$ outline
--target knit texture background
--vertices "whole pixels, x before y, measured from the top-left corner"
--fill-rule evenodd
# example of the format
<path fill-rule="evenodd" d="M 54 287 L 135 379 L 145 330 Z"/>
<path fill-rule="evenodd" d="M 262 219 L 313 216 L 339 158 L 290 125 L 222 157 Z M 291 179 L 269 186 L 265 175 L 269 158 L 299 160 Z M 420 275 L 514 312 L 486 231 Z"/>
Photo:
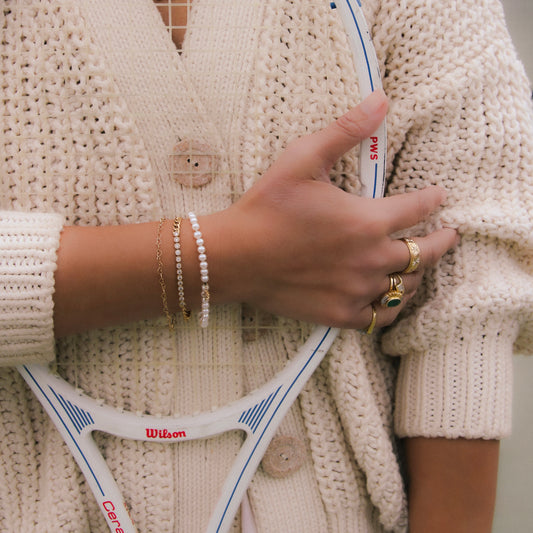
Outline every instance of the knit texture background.
<path fill-rule="evenodd" d="M 10 532 L 103 532 L 108 530 L 89 490 L 59 436 L 11 366 L 22 362 L 51 361 L 71 382 L 112 405 L 136 412 L 162 415 L 193 412 L 229 402 L 268 379 L 295 352 L 309 326 L 257 314 L 243 315 L 265 333 L 244 339 L 240 331 L 243 313 L 236 305 L 212 309 L 211 328 L 181 327 L 171 335 L 164 318 L 72 336 L 53 343 L 53 273 L 62 224 L 100 225 L 139 222 L 195 211 L 198 215 L 225 208 L 259 178 L 291 139 L 323 127 L 359 100 L 356 78 L 340 22 L 327 3 L 299 0 L 194 0 L 183 54 L 176 51 L 151 0 L 5 0 L 1 12 L 0 262 L 0 416 L 4 433 L 0 456 L 0 530 Z M 449 192 L 445 209 L 408 233 L 417 236 L 444 225 L 459 228 L 462 244 L 429 273 L 413 304 L 386 333 L 368 338 L 350 330 L 343 333 L 284 421 L 278 433 L 298 438 L 306 445 L 304 466 L 290 476 L 277 480 L 260 467 L 248 491 L 259 532 L 304 531 L 312 533 L 406 531 L 407 516 L 400 460 L 394 435 L 499 438 L 511 431 L 512 351 L 530 352 L 533 339 L 532 229 L 533 123 L 528 84 L 504 26 L 502 9 L 496 1 L 367 0 L 364 5 L 390 102 L 388 121 L 388 195 L 439 183 Z M 130 442 L 97 434 L 97 440 L 119 482 L 139 531 L 202 531 L 241 438 L 232 434 L 176 447 Z M 173 165 L 177 145 L 185 140 L 208 152 L 217 172 L 201 187 L 174 178 Z M 350 192 L 358 192 L 357 150 L 351 151 L 332 170 L 332 182 Z"/>

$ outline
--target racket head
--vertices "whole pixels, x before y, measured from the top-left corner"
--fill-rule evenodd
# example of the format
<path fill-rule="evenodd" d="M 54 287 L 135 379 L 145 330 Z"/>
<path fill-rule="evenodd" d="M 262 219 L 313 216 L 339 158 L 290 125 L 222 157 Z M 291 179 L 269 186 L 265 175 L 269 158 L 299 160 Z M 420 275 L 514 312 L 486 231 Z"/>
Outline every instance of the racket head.
<path fill-rule="evenodd" d="M 199 2 L 190 9 L 188 34 L 182 52 L 177 52 L 168 35 L 160 30 L 161 21 L 155 7 L 127 2 L 80 2 L 80 19 L 96 27 L 85 49 L 69 50 L 68 42 L 59 42 L 48 58 L 76 82 L 85 83 L 78 59 L 88 52 L 97 58 L 97 74 L 107 81 L 109 68 L 115 75 L 103 88 L 89 83 L 89 94 L 73 93 L 63 102 L 60 94 L 51 93 L 61 105 L 44 110 L 40 117 L 44 125 L 65 128 L 65 135 L 72 139 L 80 114 L 97 115 L 104 141 L 120 137 L 114 146 L 120 152 L 122 139 L 136 140 L 137 156 L 148 164 L 154 181 L 146 180 L 160 197 L 159 213 L 168 217 L 194 209 L 198 214 L 226 207 L 257 181 L 290 140 L 323 127 L 360 100 L 358 85 L 342 24 L 326 2 L 292 3 L 279 10 L 270 5 L 251 8 L 248 0 L 230 2 Z M 88 333 L 59 341 L 55 371 L 75 387 L 99 401 L 124 411 L 160 416 L 189 415 L 231 402 L 275 376 L 309 335 L 312 327 L 236 306 L 214 309 L 209 331 L 200 330 L 195 322 L 181 323 L 170 333 L 164 319 Z M 213 502 L 241 444 L 241 435 L 224 435 L 208 440 L 166 446 L 131 441 L 100 434 L 95 438 L 123 492 L 132 516 L 142 531 L 154 520 L 176 520 L 185 515 L 202 530 L 210 514 L 197 501 Z M 331 181 L 349 192 L 360 193 L 363 187 L 358 176 L 358 152 L 355 148 L 332 168 Z M 45 158 L 45 169 L 57 172 L 58 164 L 66 187 L 75 188 L 80 173 L 90 175 L 95 163 L 81 151 L 77 155 L 81 170 Z M 93 201 L 97 206 L 98 192 L 123 186 L 124 175 L 98 145 L 94 150 L 106 176 L 105 183 L 97 183 Z M 114 223 L 152 216 L 153 206 L 132 216 L 116 197 L 116 209 L 100 209 L 96 223 Z M 32 208 L 30 194 L 38 194 L 46 206 L 54 202 L 20 175 L 21 181 L 13 184 L 16 196 L 27 199 L 27 207 Z M 179 504 L 162 509 L 160 493 L 139 499 L 139 487 L 167 486 Z M 63 209 L 69 223 L 95 223 L 76 201 Z M 113 36 L 98 24 L 97 17 L 118 15 L 125 21 Z M 303 431 L 296 407 L 281 431 Z M 213 23 L 229 7 L 234 28 L 216 29 Z M 275 54 L 254 53 L 263 41 L 280 43 Z M 239 34 L 238 46 L 220 46 L 225 32 Z M 103 525 L 92 503 L 86 503 L 95 531 Z M 112 117 L 123 108 L 124 131 L 114 131 Z M 42 142 L 44 151 L 51 141 L 25 132 L 23 139 Z M 216 464 L 198 464 L 197 457 L 217 456 Z M 193 462 L 197 468 L 193 481 L 183 474 Z M 201 172 L 187 162 L 196 158 L 203 162 Z M 139 68 L 128 71 L 133 56 Z M 65 64 L 58 61 L 62 53 L 66 54 Z M 94 123 L 81 133 L 88 136 Z M 128 162 L 126 150 L 119 158 Z M 81 494 L 89 499 L 82 485 Z"/>

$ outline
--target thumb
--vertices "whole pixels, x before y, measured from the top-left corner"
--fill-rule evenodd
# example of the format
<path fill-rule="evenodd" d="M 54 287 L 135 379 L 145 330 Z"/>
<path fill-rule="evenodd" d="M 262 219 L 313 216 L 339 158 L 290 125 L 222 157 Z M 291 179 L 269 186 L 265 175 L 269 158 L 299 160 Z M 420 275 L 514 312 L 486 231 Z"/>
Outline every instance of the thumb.
<path fill-rule="evenodd" d="M 329 182 L 329 172 L 331 168 L 342 155 L 375 132 L 385 117 L 388 105 L 387 99 L 384 92 L 380 89 L 375 91 L 354 108 L 323 129 L 292 141 L 288 147 L 274 163 L 267 174 L 285 179 L 289 177 L 303 179 L 314 179 Z"/>
<path fill-rule="evenodd" d="M 310 136 L 317 154 L 323 160 L 325 168 L 331 167 L 346 152 L 374 133 L 384 119 L 387 111 L 388 103 L 384 91 L 380 89 L 375 91 L 366 98 L 357 106 L 352 109 L 325 128 L 315 133 Z"/>

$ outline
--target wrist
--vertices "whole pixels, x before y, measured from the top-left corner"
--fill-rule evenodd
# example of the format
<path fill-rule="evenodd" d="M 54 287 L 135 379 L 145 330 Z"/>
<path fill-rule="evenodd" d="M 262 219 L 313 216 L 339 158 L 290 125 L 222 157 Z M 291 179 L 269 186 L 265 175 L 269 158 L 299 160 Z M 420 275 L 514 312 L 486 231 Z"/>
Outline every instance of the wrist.
<path fill-rule="evenodd" d="M 246 248 L 242 233 L 235 220 L 231 209 L 198 217 L 198 222 L 200 227 L 209 265 L 209 284 L 210 300 L 212 304 L 225 304 L 245 301 L 248 283 L 249 275 L 243 265 L 248 265 L 244 255 Z M 200 305 L 202 285 L 198 248 L 190 221 L 187 225 L 187 252 L 190 271 L 187 279 L 191 281 L 191 289 L 198 296 L 195 300 L 195 307 Z"/>

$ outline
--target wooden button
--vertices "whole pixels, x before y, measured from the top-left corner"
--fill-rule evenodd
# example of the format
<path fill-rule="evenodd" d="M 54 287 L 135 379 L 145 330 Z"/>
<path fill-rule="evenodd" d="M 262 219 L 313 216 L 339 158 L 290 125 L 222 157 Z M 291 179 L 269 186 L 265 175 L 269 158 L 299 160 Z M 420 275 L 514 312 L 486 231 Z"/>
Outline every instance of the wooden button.
<path fill-rule="evenodd" d="M 306 450 L 305 445 L 302 440 L 289 436 L 280 436 L 273 439 L 268 448 L 263 458 L 262 463 L 263 470 L 271 476 L 275 478 L 284 478 L 300 469 L 305 460 L 306 454 Z"/>
<path fill-rule="evenodd" d="M 180 142 L 174 147 L 173 152 L 170 156 L 170 170 L 172 178 L 182 185 L 197 188 L 205 185 L 212 181 L 215 176 L 219 171 L 219 156 L 211 150 L 208 145 L 193 141 L 185 140 Z"/>

